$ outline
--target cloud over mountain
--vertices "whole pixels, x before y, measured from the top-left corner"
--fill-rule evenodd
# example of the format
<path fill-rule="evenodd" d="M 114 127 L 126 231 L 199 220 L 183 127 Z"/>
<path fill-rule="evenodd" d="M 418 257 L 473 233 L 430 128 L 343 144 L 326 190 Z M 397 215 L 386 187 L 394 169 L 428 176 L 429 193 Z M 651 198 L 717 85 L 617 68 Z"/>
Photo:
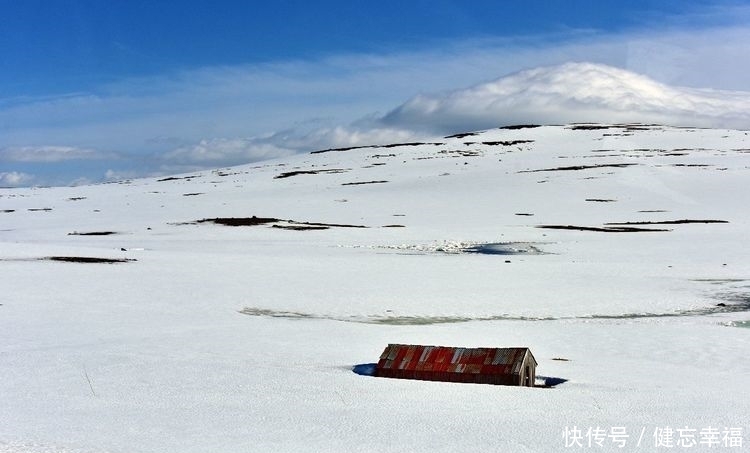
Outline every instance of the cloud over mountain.
<path fill-rule="evenodd" d="M 645 76 L 606 65 L 590 63 L 568 63 L 560 65 L 526 70 L 472 87 L 439 94 L 427 94 L 416 96 L 384 116 L 381 121 L 386 125 L 443 132 L 483 129 L 503 124 L 526 123 L 559 124 L 574 122 L 650 122 L 666 124 L 706 127 L 750 128 L 750 92 L 739 92 L 673 87 L 655 81 Z"/>
<path fill-rule="evenodd" d="M 302 123 L 269 135 L 243 137 L 207 138 L 183 145 L 157 155 L 162 174 L 236 165 L 320 149 L 400 142 L 424 138 L 430 135 L 486 129 L 501 125 L 529 123 L 544 124 L 563 124 L 575 122 L 636 122 L 705 127 L 750 128 L 750 93 L 674 87 L 630 71 L 602 64 L 588 63 L 567 63 L 562 65 L 541 67 L 511 74 L 490 82 L 448 92 L 418 95 L 383 116 L 371 115 L 346 125 L 311 127 Z"/>

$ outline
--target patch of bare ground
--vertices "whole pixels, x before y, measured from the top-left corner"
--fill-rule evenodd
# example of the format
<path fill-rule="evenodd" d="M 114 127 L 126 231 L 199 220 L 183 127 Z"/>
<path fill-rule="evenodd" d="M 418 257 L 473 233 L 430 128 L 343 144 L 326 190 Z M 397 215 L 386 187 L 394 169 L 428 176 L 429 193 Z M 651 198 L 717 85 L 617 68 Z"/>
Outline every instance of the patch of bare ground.
<path fill-rule="evenodd" d="M 190 175 L 192 176 L 178 177 L 168 177 L 156 180 L 158 181 L 156 182 L 163 182 L 181 180 L 190 180 L 194 178 L 198 178 L 200 176 L 198 175 Z"/>
<path fill-rule="evenodd" d="M 601 130 L 608 129 L 617 128 L 620 126 L 612 125 L 588 124 L 575 124 L 568 126 L 568 129 L 575 130 Z"/>
<path fill-rule="evenodd" d="M 137 261 L 134 259 L 104 258 L 92 257 L 64 256 L 49 256 L 51 257 L 40 258 L 40 260 L 52 261 L 61 262 L 72 262 L 77 263 L 96 264 L 94 263 L 108 264 L 123 263 Z"/>
<path fill-rule="evenodd" d="M 532 213 L 516 213 L 513 215 L 520 216 L 534 216 L 534 214 Z"/>
<path fill-rule="evenodd" d="M 54 210 L 51 208 L 29 208 L 28 211 L 33 212 L 48 212 Z"/>
<path fill-rule="evenodd" d="M 225 177 L 242 174 L 242 172 L 233 172 L 229 171 L 215 170 L 213 173 L 217 176 L 221 177 Z M 259 168 L 257 167 L 256 167 L 254 168 Z"/>
<path fill-rule="evenodd" d="M 319 169 L 317 170 L 295 170 L 287 172 L 283 172 L 275 176 L 274 179 L 282 179 L 300 175 L 330 174 L 345 173 L 351 169 Z"/>
<path fill-rule="evenodd" d="M 441 146 L 445 144 L 440 142 L 408 142 L 404 143 L 398 143 L 383 145 L 375 146 L 378 148 L 390 148 L 406 146 L 415 146 L 426 145 Z"/>
<path fill-rule="evenodd" d="M 284 222 L 281 219 L 252 216 L 253 217 L 229 218 L 207 218 L 196 221 L 195 223 L 212 223 L 227 226 L 253 226 L 277 223 L 278 222 Z"/>
<path fill-rule="evenodd" d="M 474 157 L 482 155 L 479 151 L 462 150 L 442 150 L 437 153 L 444 155 L 452 157 Z"/>
<path fill-rule="evenodd" d="M 532 124 L 520 124 L 518 125 L 511 125 L 499 127 L 499 129 L 511 130 L 515 130 L 529 128 L 536 128 L 541 127 L 540 125 Z"/>
<path fill-rule="evenodd" d="M 374 146 L 365 145 L 367 146 L 357 146 L 347 147 L 331 148 L 313 151 L 309 154 L 318 154 L 330 152 L 339 152 L 352 150 L 359 149 L 370 148 Z"/>
<path fill-rule="evenodd" d="M 605 225 L 667 225 L 690 224 L 713 224 L 730 223 L 724 220 L 702 219 L 681 219 L 679 220 L 655 221 L 640 221 L 618 222 L 605 223 Z"/>
<path fill-rule="evenodd" d="M 332 228 L 370 228 L 363 225 L 340 224 L 332 223 L 310 222 L 304 222 L 274 218 L 270 218 L 251 216 L 253 217 L 231 218 L 208 218 L 195 221 L 194 224 L 209 223 L 235 227 L 240 226 L 248 226 L 269 225 L 274 228 L 289 230 L 303 231 L 312 230 L 320 230 Z"/>
<path fill-rule="evenodd" d="M 382 228 L 405 228 L 405 225 L 399 224 L 390 224 L 386 225 L 383 225 Z"/>
<path fill-rule="evenodd" d="M 343 183 L 340 185 L 345 186 L 363 185 L 372 184 L 378 184 L 387 183 L 390 181 L 384 180 L 376 180 L 372 181 L 352 182 L 347 183 Z"/>
<path fill-rule="evenodd" d="M 87 198 L 85 197 L 73 197 L 66 199 L 69 201 L 77 201 L 84 200 Z"/>
<path fill-rule="evenodd" d="M 673 231 L 670 229 L 663 229 L 645 228 L 626 226 L 613 226 L 597 227 L 587 226 L 565 225 L 537 225 L 536 228 L 546 229 L 569 230 L 598 232 L 619 233 L 644 232 L 666 232 Z"/>
<path fill-rule="evenodd" d="M 535 140 L 513 140 L 509 141 L 493 141 L 471 142 L 465 142 L 464 144 L 468 146 L 472 145 L 481 144 L 491 146 L 511 146 L 521 144 L 529 143 L 533 143 Z"/>
<path fill-rule="evenodd" d="M 604 203 L 615 202 L 618 200 L 612 199 L 608 199 L 592 198 L 588 198 L 584 200 L 588 202 L 595 202 Z"/>
<path fill-rule="evenodd" d="M 182 196 L 195 196 L 202 195 L 205 193 L 186 193 L 182 194 Z"/>
<path fill-rule="evenodd" d="M 5 210 L 1 210 L 0 212 L 7 213 L 11 213 L 16 211 L 13 209 L 3 209 Z"/>
<path fill-rule="evenodd" d="M 476 132 L 468 132 L 466 133 L 460 133 L 447 136 L 443 137 L 446 139 L 456 138 L 457 139 L 464 138 L 470 136 L 475 136 L 479 134 Z"/>
<path fill-rule="evenodd" d="M 291 226 L 298 226 L 307 227 L 307 229 L 312 229 L 316 228 L 320 229 L 333 228 L 370 228 L 364 225 L 344 224 L 329 223 L 311 222 L 302 222 L 287 220 L 286 222 Z"/>
<path fill-rule="evenodd" d="M 117 232 L 111 231 L 102 231 L 82 232 L 75 231 L 73 232 L 68 233 L 69 236 L 105 236 L 118 234 Z"/>
<path fill-rule="evenodd" d="M 635 163 L 614 163 L 612 164 L 584 165 L 576 166 L 568 166 L 551 168 L 531 170 L 524 170 L 517 172 L 520 173 L 548 172 L 557 171 L 577 171 L 590 169 L 603 168 L 624 168 L 639 165 Z"/>
<path fill-rule="evenodd" d="M 632 131 L 646 131 L 661 127 L 660 125 L 654 124 L 614 124 L 610 125 L 604 124 L 580 123 L 574 123 L 567 127 L 572 130 L 593 130 L 616 129 L 622 129 L 629 132 Z"/>
<path fill-rule="evenodd" d="M 270 227 L 279 229 L 297 231 L 309 231 L 322 230 L 326 230 L 330 228 L 329 226 L 316 225 L 294 224 L 289 224 L 283 225 L 279 224 L 275 224 Z"/>
<path fill-rule="evenodd" d="M 309 154 L 317 154 L 329 152 L 337 152 L 368 148 L 390 148 L 406 146 L 433 145 L 439 146 L 440 145 L 444 145 L 444 143 L 436 143 L 414 142 L 407 142 L 403 143 L 395 143 L 383 145 L 376 145 L 360 146 L 337 148 L 332 148 L 314 151 Z"/>

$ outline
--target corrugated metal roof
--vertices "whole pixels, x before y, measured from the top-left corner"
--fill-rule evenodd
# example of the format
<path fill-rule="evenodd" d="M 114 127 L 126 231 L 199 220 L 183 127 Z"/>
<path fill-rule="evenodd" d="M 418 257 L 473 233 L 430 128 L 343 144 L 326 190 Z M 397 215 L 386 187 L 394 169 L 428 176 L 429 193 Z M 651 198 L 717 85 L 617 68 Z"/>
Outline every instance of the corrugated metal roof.
<path fill-rule="evenodd" d="M 464 348 L 456 347 L 389 344 L 382 353 L 377 366 L 377 375 L 385 377 L 395 377 L 426 380 L 461 382 L 505 383 L 520 374 L 527 353 L 535 367 L 536 362 L 527 347 L 498 348 Z"/>

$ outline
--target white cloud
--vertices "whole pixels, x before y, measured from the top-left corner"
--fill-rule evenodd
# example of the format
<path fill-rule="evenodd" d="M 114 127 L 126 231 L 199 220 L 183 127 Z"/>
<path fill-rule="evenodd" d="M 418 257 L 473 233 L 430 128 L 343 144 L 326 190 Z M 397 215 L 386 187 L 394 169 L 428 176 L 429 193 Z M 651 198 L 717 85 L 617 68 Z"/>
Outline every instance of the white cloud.
<path fill-rule="evenodd" d="M 159 173 L 152 174 L 146 175 L 136 171 L 128 170 L 118 170 L 108 169 L 104 174 L 104 181 L 119 181 L 141 177 L 159 175 Z M 70 185 L 80 185 L 90 183 L 85 179 L 81 179 L 77 181 L 75 181 Z"/>
<path fill-rule="evenodd" d="M 258 139 L 237 139 L 215 138 L 213 139 L 205 139 L 194 145 L 178 148 L 163 155 L 162 158 L 166 163 L 183 165 L 187 164 L 207 166 L 228 166 L 294 154 L 293 150 L 280 147 L 270 143 L 265 143 Z"/>
<path fill-rule="evenodd" d="M 410 140 L 418 135 L 414 132 L 395 128 L 373 127 L 360 128 L 352 126 L 338 126 L 331 128 L 321 128 L 305 131 L 290 129 L 267 136 L 250 138 L 232 139 L 222 138 L 202 140 L 195 144 L 178 148 L 161 155 L 162 169 L 177 169 L 186 171 L 204 168 L 229 166 L 277 158 L 299 153 L 328 148 L 356 146 L 389 143 Z"/>
<path fill-rule="evenodd" d="M 15 187 L 27 185 L 31 184 L 34 179 L 35 178 L 31 175 L 21 172 L 17 172 L 0 172 L 0 186 L 5 187 Z"/>
<path fill-rule="evenodd" d="M 375 55 L 338 55 L 314 60 L 203 68 L 145 78 L 128 79 L 97 89 L 93 92 L 0 104 L 0 147 L 29 145 L 29 141 L 132 153 L 168 152 L 171 146 L 157 138 L 170 137 L 183 143 L 196 143 L 203 139 L 250 137 L 273 133 L 317 118 L 323 126 L 331 128 L 377 112 L 383 113 L 418 93 L 431 93 L 474 84 L 525 69 L 574 61 L 589 61 L 627 69 L 671 85 L 718 89 L 750 90 L 750 48 L 744 44 L 750 41 L 750 28 L 741 26 L 685 30 L 674 26 L 656 31 L 637 31 L 615 34 L 589 32 L 499 40 L 468 40 L 426 49 Z"/>
<path fill-rule="evenodd" d="M 0 148 L 0 161 L 13 162 L 36 163 L 51 163 L 75 160 L 92 160 L 111 159 L 116 157 L 113 153 L 109 153 L 90 149 L 81 148 L 70 146 L 10 146 L 8 147 Z"/>
<path fill-rule="evenodd" d="M 710 127 L 750 128 L 750 92 L 735 92 L 672 87 L 635 73 L 606 65 L 587 63 L 568 63 L 563 65 L 526 70 L 490 82 L 451 92 L 432 95 L 418 95 L 385 116 L 382 123 L 403 127 L 424 129 L 440 132 L 452 132 L 488 128 L 500 125 L 527 123 L 556 124 L 575 122 L 652 122 L 665 124 Z"/>
<path fill-rule="evenodd" d="M 383 126 L 377 116 L 357 121 L 347 126 L 324 127 L 308 131 L 293 129 L 287 130 L 267 137 L 262 140 L 298 152 L 307 152 L 327 148 L 347 147 L 391 143 L 412 140 L 425 134 L 403 128 Z"/>

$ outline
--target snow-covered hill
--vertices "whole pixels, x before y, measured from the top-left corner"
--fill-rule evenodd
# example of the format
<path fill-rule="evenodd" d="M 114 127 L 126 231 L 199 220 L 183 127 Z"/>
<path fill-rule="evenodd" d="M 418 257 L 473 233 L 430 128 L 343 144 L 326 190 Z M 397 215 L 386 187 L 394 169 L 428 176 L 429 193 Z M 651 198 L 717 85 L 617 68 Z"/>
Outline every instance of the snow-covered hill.
<path fill-rule="evenodd" d="M 565 126 L 509 127 L 409 143 L 324 150 L 251 165 L 95 186 L 0 190 L 0 451 L 104 452 L 223 451 L 564 451 L 579 429 L 583 449 L 604 429 L 603 450 L 615 450 L 623 438 L 628 451 L 655 451 L 664 429 L 694 429 L 695 450 L 726 449 L 748 437 L 750 400 L 746 395 L 750 366 L 743 358 L 750 344 L 746 323 L 750 318 L 750 270 L 746 242 L 750 224 L 745 198 L 750 192 L 750 136 L 744 131 L 629 125 L 574 124 Z M 529 346 L 539 362 L 538 375 L 568 381 L 549 390 L 364 378 L 351 372 L 352 365 L 376 361 L 385 344 L 394 342 L 468 346 Z M 715 428 L 720 444 L 708 445 Z M 674 443 L 690 439 L 675 431 Z"/>

